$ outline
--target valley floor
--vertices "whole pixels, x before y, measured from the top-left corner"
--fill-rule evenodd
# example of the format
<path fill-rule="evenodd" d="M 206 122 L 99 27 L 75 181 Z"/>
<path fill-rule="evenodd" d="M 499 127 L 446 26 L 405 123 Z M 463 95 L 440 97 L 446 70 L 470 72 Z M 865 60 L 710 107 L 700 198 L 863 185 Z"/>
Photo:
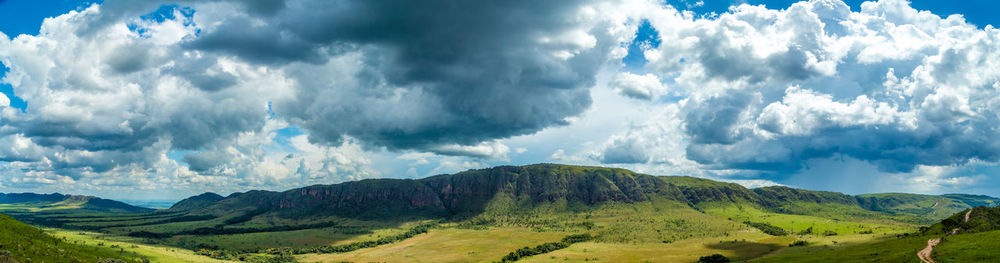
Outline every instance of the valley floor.
<path fill-rule="evenodd" d="M 564 248 L 522 258 L 520 262 L 695 262 L 702 256 L 720 254 L 738 262 L 920 262 L 915 253 L 924 246 L 929 236 L 904 236 L 900 234 L 915 232 L 915 226 L 899 223 L 860 222 L 766 212 L 750 207 L 728 206 L 704 206 L 704 212 L 678 208 L 672 203 L 667 202 L 645 206 L 624 207 L 608 206 L 580 218 L 598 223 L 592 228 L 570 227 L 477 226 L 459 223 L 442 223 L 424 233 L 386 244 L 340 253 L 312 253 L 295 255 L 294 260 L 300 262 L 494 262 L 519 249 L 557 241 L 573 233 L 590 232 L 604 236 L 595 240 L 571 244 Z M 154 240 L 88 231 L 44 228 L 45 233 L 70 243 L 110 248 L 149 259 L 153 262 L 236 262 L 209 257 L 192 250 L 172 246 L 169 242 L 189 240 L 231 247 L 242 247 L 273 243 L 303 246 L 352 244 L 398 235 L 421 223 L 417 221 L 351 234 L 323 234 L 334 230 L 312 229 L 261 233 L 179 237 L 164 240 L 164 244 L 148 243 Z M 989 251 L 1000 251 L 995 242 L 987 240 L 1000 240 L 1000 231 L 975 234 L 948 236 L 935 251 L 933 257 L 939 262 L 964 262 L 995 258 L 999 255 L 978 248 L 996 247 Z M 781 236 L 765 234 L 762 230 L 737 222 L 754 220 L 785 229 L 810 229 L 812 233 L 792 233 Z M 547 214 L 533 211 L 539 221 L 557 217 L 572 223 L 575 217 L 559 214 Z M 680 228 L 662 227 L 657 225 L 686 225 L 695 223 L 715 230 L 697 230 L 693 227 Z M 495 216 L 488 221 L 520 222 L 524 218 Z M 658 209 L 668 209 L 670 216 L 648 217 Z M 633 225 L 643 230 L 634 232 L 614 225 Z M 825 235 L 815 232 L 835 230 L 843 234 Z M 797 241 L 807 242 L 802 246 L 788 246 Z M 268 255 L 256 254 L 264 258 Z"/>

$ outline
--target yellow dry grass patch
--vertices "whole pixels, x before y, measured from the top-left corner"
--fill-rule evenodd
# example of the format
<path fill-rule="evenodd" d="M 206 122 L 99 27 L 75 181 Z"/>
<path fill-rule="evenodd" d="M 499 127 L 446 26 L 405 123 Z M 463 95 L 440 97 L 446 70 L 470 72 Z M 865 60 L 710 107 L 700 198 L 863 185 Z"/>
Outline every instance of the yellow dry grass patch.
<path fill-rule="evenodd" d="M 345 261 L 356 262 L 492 262 L 498 260 L 505 255 L 520 248 L 527 246 L 534 246 L 542 243 L 558 241 L 569 233 L 559 232 L 537 232 L 522 228 L 494 228 L 486 230 L 479 230 L 447 228 L 443 229 L 434 229 L 427 233 L 396 243 L 339 254 L 308 254 L 297 257 L 300 262 L 341 262 Z"/>
<path fill-rule="evenodd" d="M 96 245 L 101 242 L 106 246 L 116 245 L 121 247 L 127 252 L 134 252 L 149 258 L 153 262 L 171 263 L 200 262 L 212 263 L 233 262 L 233 261 L 218 260 L 196 254 L 192 251 L 180 248 L 133 243 L 121 241 L 109 240 L 110 236 L 99 233 L 80 231 L 74 231 L 48 228 L 43 230 L 48 234 L 58 238 L 65 238 L 71 243 L 75 241 L 88 245 Z"/>
<path fill-rule="evenodd" d="M 743 260 L 761 256 L 778 250 L 787 245 L 791 238 L 787 237 L 774 237 L 754 231 L 740 231 L 728 237 L 705 238 L 687 239 L 667 244 L 663 243 L 602 243 L 588 242 L 575 244 L 565 249 L 531 257 L 520 261 L 519 262 L 633 262 L 696 262 L 700 257 L 718 253 L 735 260 Z"/>

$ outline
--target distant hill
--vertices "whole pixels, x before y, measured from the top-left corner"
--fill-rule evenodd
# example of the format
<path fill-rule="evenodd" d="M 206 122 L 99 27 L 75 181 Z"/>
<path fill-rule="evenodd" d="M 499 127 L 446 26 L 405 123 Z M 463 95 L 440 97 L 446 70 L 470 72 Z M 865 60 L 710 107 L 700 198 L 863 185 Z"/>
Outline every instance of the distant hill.
<path fill-rule="evenodd" d="M 260 191 L 233 194 L 225 198 L 215 195 L 204 194 L 187 199 L 176 204 L 176 210 L 189 210 L 195 214 L 209 214 L 217 216 L 274 213 L 290 216 L 332 216 L 367 219 L 418 216 L 433 218 L 475 215 L 483 212 L 486 206 L 497 196 L 510 197 L 519 207 L 529 207 L 550 202 L 564 202 L 586 206 L 609 202 L 632 203 L 658 198 L 674 200 L 694 206 L 701 203 L 711 202 L 752 204 L 778 212 L 794 214 L 837 213 L 845 209 L 861 215 L 909 216 L 915 222 L 930 223 L 978 204 L 997 204 L 1000 199 L 985 196 L 955 195 L 878 194 L 853 196 L 834 192 L 804 190 L 780 186 L 749 189 L 737 184 L 683 176 L 655 176 L 637 173 L 625 169 L 547 164 L 522 166 L 504 166 L 466 171 L 454 174 L 439 175 L 421 179 L 373 179 L 329 185 L 317 185 L 280 192 Z"/>
<path fill-rule="evenodd" d="M 196 209 L 203 208 L 212 204 L 220 200 L 224 199 L 224 197 L 220 195 L 211 192 L 207 192 L 202 194 L 190 197 L 177 202 L 168 209 L 170 211 L 186 211 Z"/>
<path fill-rule="evenodd" d="M 122 202 L 90 196 L 68 195 L 58 194 L 12 193 L 8 194 L 0 193 L 0 210 L 7 211 L 19 211 L 28 212 L 58 210 L 69 210 L 120 213 L 151 212 L 156 210 L 154 209 L 134 206 Z"/>
<path fill-rule="evenodd" d="M 0 214 L 0 262 L 99 262 L 103 259 L 115 258 L 127 260 L 123 262 L 141 262 L 141 260 L 133 258 L 123 258 L 118 255 L 118 251 L 110 248 L 96 247 L 91 247 L 69 243 L 51 236 L 34 227 L 22 223 L 8 216 Z"/>

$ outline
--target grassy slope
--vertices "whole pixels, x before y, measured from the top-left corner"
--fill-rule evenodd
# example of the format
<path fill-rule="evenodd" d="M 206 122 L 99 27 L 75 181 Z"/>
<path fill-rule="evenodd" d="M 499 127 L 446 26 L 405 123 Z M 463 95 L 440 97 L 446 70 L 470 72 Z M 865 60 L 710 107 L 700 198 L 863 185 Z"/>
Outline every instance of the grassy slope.
<path fill-rule="evenodd" d="M 10 251 L 14 259 L 21 262 L 95 262 L 101 259 L 114 258 L 122 259 L 132 262 L 140 262 L 137 256 L 126 253 L 121 254 L 115 249 L 104 247 L 87 246 L 64 241 L 58 238 L 49 235 L 36 228 L 17 221 L 5 215 L 0 215 L 0 250 Z"/>
<path fill-rule="evenodd" d="M 1000 231 L 989 231 L 980 233 L 955 235 L 944 238 L 941 244 L 936 247 L 932 256 L 936 260 L 943 263 L 956 262 L 986 262 L 997 261 L 1000 257 Z"/>
<path fill-rule="evenodd" d="M 918 236 L 904 238 L 882 237 L 871 240 L 852 243 L 839 242 L 835 245 L 831 242 L 817 242 L 809 246 L 787 248 L 771 256 L 766 256 L 750 262 L 920 262 L 915 254 L 926 245 L 927 237 Z"/>

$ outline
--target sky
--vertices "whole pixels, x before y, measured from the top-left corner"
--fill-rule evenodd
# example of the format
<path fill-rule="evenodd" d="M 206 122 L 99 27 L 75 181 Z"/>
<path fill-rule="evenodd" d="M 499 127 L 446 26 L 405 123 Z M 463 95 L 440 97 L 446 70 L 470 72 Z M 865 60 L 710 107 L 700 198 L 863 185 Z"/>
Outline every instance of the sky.
<path fill-rule="evenodd" d="M 491 166 L 551 163 L 620 167 L 655 175 L 687 175 L 738 183 L 748 187 L 778 185 L 850 193 L 903 192 L 933 194 L 966 193 L 1000 196 L 1000 34 L 995 1 L 730 1 L 654 0 L 476 1 L 286 0 L 140 1 L 0 0 L 0 192 L 57 192 L 133 200 L 175 200 L 208 191 L 225 194 L 256 189 L 277 190 L 371 178 L 417 178 Z"/>

